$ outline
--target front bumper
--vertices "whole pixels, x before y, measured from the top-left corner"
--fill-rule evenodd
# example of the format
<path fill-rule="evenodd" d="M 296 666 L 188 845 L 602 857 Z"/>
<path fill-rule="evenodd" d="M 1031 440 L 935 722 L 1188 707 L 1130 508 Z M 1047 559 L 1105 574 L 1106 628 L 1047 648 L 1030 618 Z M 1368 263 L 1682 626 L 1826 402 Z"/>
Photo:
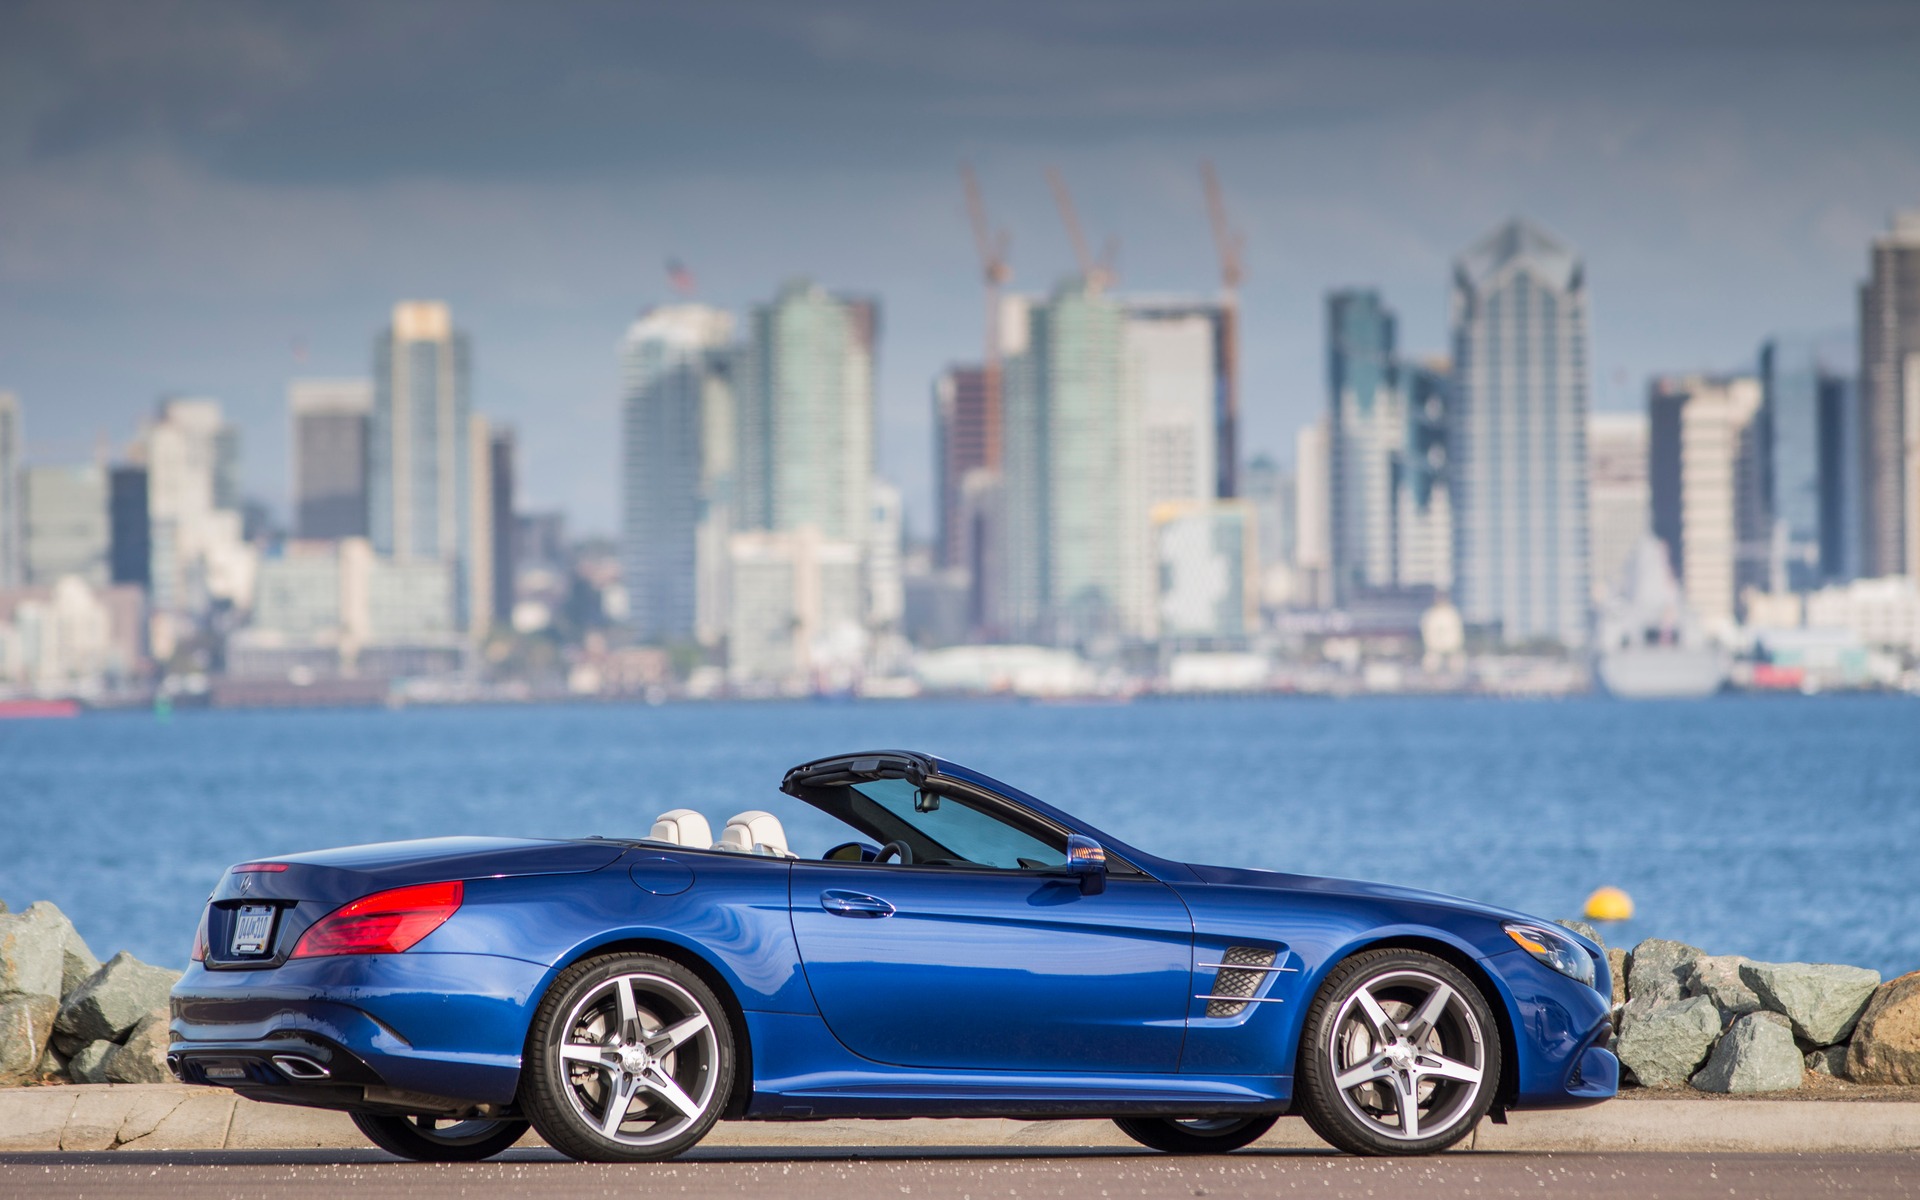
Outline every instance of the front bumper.
<path fill-rule="evenodd" d="M 446 1111 L 511 1105 L 517 1088 L 521 1054 L 533 1006 L 550 972 L 546 966 L 497 955 L 411 953 L 294 960 L 271 970 L 210 970 L 196 963 L 175 986 L 171 1001 L 169 1064 L 184 1082 L 227 1087 L 261 1099 L 326 1107 Z"/>

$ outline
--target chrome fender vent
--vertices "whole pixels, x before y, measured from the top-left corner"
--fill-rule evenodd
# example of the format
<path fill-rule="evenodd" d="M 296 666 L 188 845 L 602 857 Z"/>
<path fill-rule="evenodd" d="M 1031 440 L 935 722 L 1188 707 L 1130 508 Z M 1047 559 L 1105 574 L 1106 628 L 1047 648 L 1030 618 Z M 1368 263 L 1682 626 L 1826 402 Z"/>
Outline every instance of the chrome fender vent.
<path fill-rule="evenodd" d="M 1216 971 L 1211 989 L 1197 997 L 1208 1001 L 1204 1016 L 1211 1018 L 1229 1018 L 1241 1015 L 1251 1003 L 1280 1002 L 1274 998 L 1256 996 L 1268 974 L 1291 973 L 1295 968 L 1276 965 L 1276 950 L 1252 946 L 1232 946 L 1222 954 L 1218 963 L 1197 963 L 1200 968 L 1213 967 Z"/>

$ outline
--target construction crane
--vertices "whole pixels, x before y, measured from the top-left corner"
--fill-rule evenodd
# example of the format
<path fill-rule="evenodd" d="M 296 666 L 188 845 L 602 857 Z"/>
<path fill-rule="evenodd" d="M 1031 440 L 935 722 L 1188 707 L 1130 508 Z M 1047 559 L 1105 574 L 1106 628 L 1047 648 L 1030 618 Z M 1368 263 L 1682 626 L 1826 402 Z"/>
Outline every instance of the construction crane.
<path fill-rule="evenodd" d="M 1244 276 L 1243 236 L 1230 222 L 1219 181 L 1211 161 L 1201 161 L 1200 170 L 1221 274 L 1221 308 L 1218 355 L 1222 371 L 1216 414 L 1216 497 L 1229 498 L 1237 495 L 1239 380 L 1238 341 L 1238 292 Z"/>
<path fill-rule="evenodd" d="M 970 164 L 961 163 L 961 172 L 968 211 L 985 286 L 986 316 L 985 328 L 986 340 L 983 368 L 985 443 L 985 466 L 996 471 L 1001 463 L 1002 332 L 1002 290 L 1011 277 L 1009 256 L 1010 236 L 1004 228 L 996 229 L 992 226 L 978 182 Z"/>
<path fill-rule="evenodd" d="M 1070 192 L 1061 174 L 1056 168 L 1049 166 L 1047 170 L 1048 181 L 1071 243 L 1080 272 L 1090 293 L 1098 295 L 1117 280 L 1115 260 L 1118 250 L 1118 242 L 1110 236 L 1104 244 L 1099 258 L 1095 259 L 1090 250 Z"/>

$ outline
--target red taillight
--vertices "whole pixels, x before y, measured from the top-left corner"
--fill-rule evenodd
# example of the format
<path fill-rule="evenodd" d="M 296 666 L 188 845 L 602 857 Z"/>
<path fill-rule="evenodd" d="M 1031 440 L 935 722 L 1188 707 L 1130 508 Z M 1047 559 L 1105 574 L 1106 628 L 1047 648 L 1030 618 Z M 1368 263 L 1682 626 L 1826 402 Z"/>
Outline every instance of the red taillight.
<path fill-rule="evenodd" d="M 237 865 L 230 869 L 230 874 L 255 873 L 274 873 L 285 872 L 288 868 L 287 864 L 274 862 L 251 862 Z"/>
<path fill-rule="evenodd" d="M 296 945 L 290 957 L 398 953 L 410 949 L 453 915 L 463 900 L 463 885 L 459 880 L 398 888 L 363 897 L 339 908 L 311 926 Z"/>
<path fill-rule="evenodd" d="M 191 958 L 193 962 L 202 963 L 206 960 L 208 949 L 208 917 L 205 909 L 196 931 Z"/>

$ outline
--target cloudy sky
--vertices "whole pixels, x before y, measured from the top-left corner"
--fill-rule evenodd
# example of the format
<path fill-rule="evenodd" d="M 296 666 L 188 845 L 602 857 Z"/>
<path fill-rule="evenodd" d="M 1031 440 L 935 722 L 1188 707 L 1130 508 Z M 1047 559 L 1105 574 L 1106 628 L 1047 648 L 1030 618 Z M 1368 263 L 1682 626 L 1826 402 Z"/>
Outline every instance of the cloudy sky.
<path fill-rule="evenodd" d="M 1209 293 L 1218 283 L 1196 164 L 1215 161 L 1246 243 L 1245 443 L 1289 458 L 1293 430 L 1323 405 L 1321 297 L 1335 285 L 1378 285 L 1400 313 L 1407 350 L 1443 350 L 1448 264 L 1467 244 L 1506 216 L 1525 213 L 1579 248 L 1589 263 L 1597 405 L 1632 407 L 1650 371 L 1746 365 L 1766 334 L 1848 328 L 1868 241 L 1896 208 L 1920 206 L 1920 7 L 1907 0 L 1621 0 L 1022 1 L 693 4 L 432 0 L 295 4 L 0 1 L 0 386 L 22 397 L 31 459 L 76 461 L 128 438 L 162 392 L 217 395 L 243 425 L 251 490 L 284 508 L 288 377 L 367 373 L 373 336 L 396 298 L 444 298 L 474 340 L 476 405 L 521 430 L 526 505 L 567 507 L 588 531 L 616 524 L 617 337 L 641 308 L 666 298 L 665 259 L 684 259 L 709 301 L 743 307 L 797 274 L 883 297 L 881 470 L 906 488 L 919 531 L 927 531 L 931 374 L 980 345 L 978 277 L 956 167 L 971 160 L 1012 243 L 1016 286 L 1043 290 L 1072 268 L 1043 170 L 1062 169 L 1095 236 L 1118 238 L 1124 289 Z"/>

